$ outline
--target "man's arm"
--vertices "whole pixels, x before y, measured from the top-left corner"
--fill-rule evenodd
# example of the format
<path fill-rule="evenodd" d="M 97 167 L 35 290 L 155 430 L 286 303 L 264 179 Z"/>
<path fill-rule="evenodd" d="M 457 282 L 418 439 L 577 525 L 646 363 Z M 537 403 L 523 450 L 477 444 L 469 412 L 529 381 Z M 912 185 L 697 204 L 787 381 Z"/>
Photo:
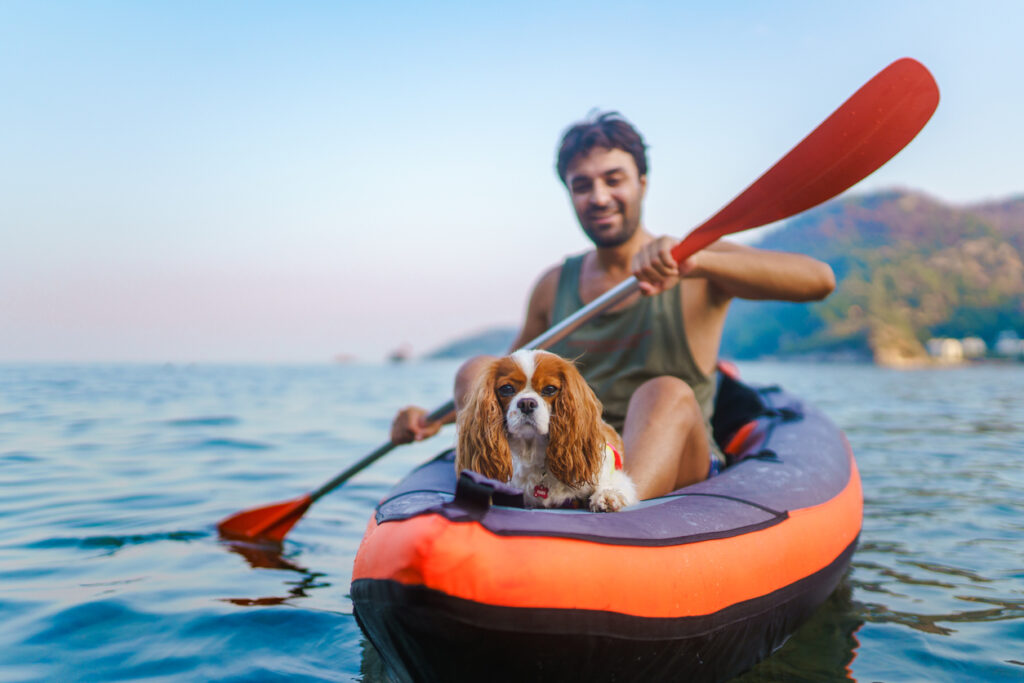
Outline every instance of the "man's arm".
<path fill-rule="evenodd" d="M 803 254 L 764 250 L 719 240 L 681 264 L 682 277 L 702 277 L 708 280 L 717 294 L 726 299 L 736 298 L 801 302 L 822 300 L 833 291 L 835 284 L 834 273 L 828 264 Z"/>
<path fill-rule="evenodd" d="M 764 250 L 723 241 L 716 242 L 677 265 L 671 255 L 671 249 L 677 242 L 671 237 L 660 237 L 647 244 L 634 260 L 634 270 L 645 292 L 649 294 L 663 291 L 675 285 L 679 278 L 702 278 L 708 282 L 712 304 L 723 305 L 733 298 L 802 302 L 824 299 L 836 286 L 830 265 L 806 255 Z"/>
<path fill-rule="evenodd" d="M 825 263 L 804 255 L 763 250 L 720 241 L 711 245 L 677 265 L 669 252 L 677 241 L 668 237 L 660 237 L 645 245 L 634 261 L 634 271 L 645 294 L 656 294 L 680 283 L 680 276 L 689 280 L 683 288 L 683 313 L 688 344 L 699 367 L 707 374 L 712 371 L 717 360 L 722 333 L 730 301 L 735 297 L 764 300 L 809 301 L 823 299 L 834 289 L 835 281 L 831 268 Z"/>

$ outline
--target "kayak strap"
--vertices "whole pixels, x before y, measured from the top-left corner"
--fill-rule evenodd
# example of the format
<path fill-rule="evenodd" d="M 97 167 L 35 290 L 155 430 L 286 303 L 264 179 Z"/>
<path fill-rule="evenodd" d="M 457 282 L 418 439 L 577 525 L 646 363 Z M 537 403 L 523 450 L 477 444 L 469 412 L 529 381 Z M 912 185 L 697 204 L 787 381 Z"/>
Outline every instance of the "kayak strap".
<path fill-rule="evenodd" d="M 523 492 L 507 484 L 487 477 L 471 470 L 463 470 L 459 476 L 456 487 L 454 503 L 471 515 L 475 516 L 482 515 L 493 505 L 499 505 L 524 508 Z"/>
<path fill-rule="evenodd" d="M 778 461 L 778 455 L 763 447 L 776 425 L 801 420 L 804 416 L 803 406 L 798 402 L 791 399 L 780 400 L 775 397 L 782 394 L 778 386 L 754 387 L 742 383 L 728 375 L 722 373 L 719 377 L 716 411 L 712 420 L 714 437 L 726 458 L 727 467 L 731 467 L 748 458 L 753 457 L 768 461 Z"/>

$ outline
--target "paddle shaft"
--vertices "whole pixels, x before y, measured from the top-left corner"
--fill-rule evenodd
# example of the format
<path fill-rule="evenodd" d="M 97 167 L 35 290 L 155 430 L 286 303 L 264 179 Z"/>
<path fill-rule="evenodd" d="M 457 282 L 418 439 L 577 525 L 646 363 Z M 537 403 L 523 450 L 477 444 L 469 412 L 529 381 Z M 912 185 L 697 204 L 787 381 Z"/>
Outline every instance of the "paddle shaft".
<path fill-rule="evenodd" d="M 388 441 L 360 460 L 355 463 L 314 491 L 309 495 L 310 503 L 332 491 L 356 474 L 375 462 L 400 444 Z M 426 419 L 428 423 L 443 419 L 454 410 L 454 402 L 450 400 L 428 415 Z"/>

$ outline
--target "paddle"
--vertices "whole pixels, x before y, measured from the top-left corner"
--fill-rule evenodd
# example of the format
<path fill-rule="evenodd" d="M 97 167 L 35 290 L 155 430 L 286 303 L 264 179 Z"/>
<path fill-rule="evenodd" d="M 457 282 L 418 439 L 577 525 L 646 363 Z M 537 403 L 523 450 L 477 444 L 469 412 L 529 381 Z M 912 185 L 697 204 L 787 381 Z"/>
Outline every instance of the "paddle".
<path fill-rule="evenodd" d="M 906 146 L 924 126 L 938 105 L 938 87 L 925 66 L 906 57 L 891 64 L 864 85 L 798 145 L 708 221 L 697 227 L 672 249 L 672 256 L 679 262 L 726 235 L 758 227 L 798 214 L 835 196 L 869 175 Z M 315 501 L 328 493 L 397 446 L 389 441 L 311 493 L 289 501 L 243 511 L 221 521 L 217 528 L 227 537 L 280 541 Z M 631 277 L 523 347 L 547 348 L 595 316 L 633 293 L 640 287 L 636 278 Z M 427 422 L 439 421 L 455 409 L 451 400 L 428 415 Z"/>

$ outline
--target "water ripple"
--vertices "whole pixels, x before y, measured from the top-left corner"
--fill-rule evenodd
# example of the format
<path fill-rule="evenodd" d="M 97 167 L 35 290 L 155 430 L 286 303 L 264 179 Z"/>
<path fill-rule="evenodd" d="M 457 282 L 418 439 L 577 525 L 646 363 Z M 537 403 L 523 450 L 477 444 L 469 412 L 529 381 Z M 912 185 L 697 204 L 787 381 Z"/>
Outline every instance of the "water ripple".
<path fill-rule="evenodd" d="M 71 548 L 94 549 L 92 548 L 120 548 L 127 545 L 137 545 L 162 541 L 190 542 L 207 537 L 208 533 L 189 531 L 174 531 L 120 536 L 60 537 L 44 539 L 28 544 L 22 547 L 34 549 Z"/>
<path fill-rule="evenodd" d="M 210 438 L 189 444 L 185 447 L 190 450 L 230 449 L 247 451 L 256 450 L 269 450 L 275 447 L 271 444 L 260 442 L 228 438 Z"/>
<path fill-rule="evenodd" d="M 241 424 L 241 420 L 237 417 L 233 416 L 201 416 L 199 417 L 181 418 L 166 420 L 162 424 L 172 427 L 186 428 L 201 427 L 220 427 L 235 426 Z"/>

